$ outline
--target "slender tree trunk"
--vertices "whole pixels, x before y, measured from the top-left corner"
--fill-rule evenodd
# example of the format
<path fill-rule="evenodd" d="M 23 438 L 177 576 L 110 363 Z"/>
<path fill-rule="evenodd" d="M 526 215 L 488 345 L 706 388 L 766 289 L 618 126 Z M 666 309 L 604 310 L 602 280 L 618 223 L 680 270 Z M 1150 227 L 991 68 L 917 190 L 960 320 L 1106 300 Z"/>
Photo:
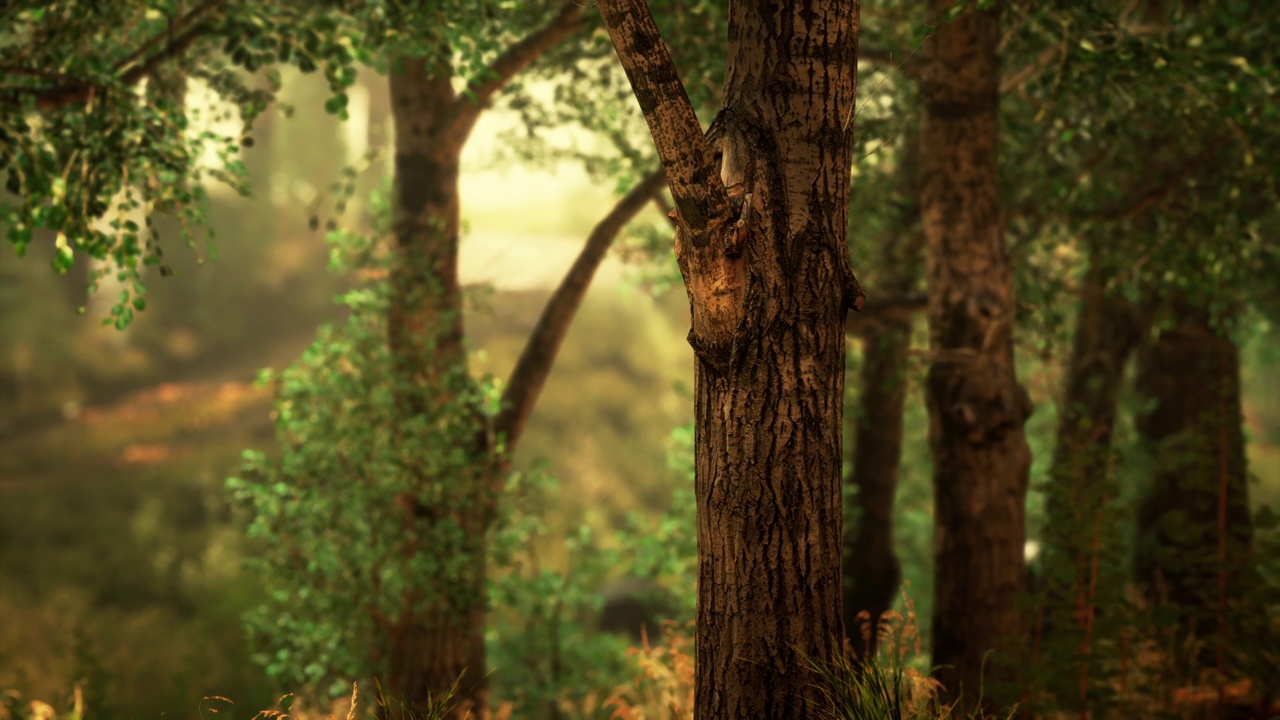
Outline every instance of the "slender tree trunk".
<path fill-rule="evenodd" d="M 1207 310 L 1177 303 L 1177 325 L 1161 333 L 1158 339 L 1138 352 L 1137 390 L 1152 401 L 1150 409 L 1135 418 L 1140 435 L 1155 457 L 1155 474 L 1138 510 L 1138 539 L 1135 551 L 1135 579 L 1151 602 L 1174 609 L 1180 631 L 1208 642 L 1203 651 L 1190 658 L 1202 667 L 1221 666 L 1224 646 L 1252 641 L 1236 636 L 1238 613 L 1231 606 L 1246 596 L 1255 578 L 1242 419 L 1238 347 L 1223 331 L 1213 328 Z"/>
<path fill-rule="evenodd" d="M 1128 359 L 1139 342 L 1146 327 L 1136 308 L 1123 297 L 1105 290 L 1110 273 L 1094 262 L 1087 271 L 1081 293 L 1081 305 L 1059 413 L 1057 440 L 1051 472 L 1053 483 L 1047 495 L 1046 552 L 1056 552 L 1069 534 L 1059 527 L 1078 526 L 1093 518 L 1106 500 L 1115 494 L 1110 478 L 1110 457 L 1113 432 L 1120 391 Z"/>
<path fill-rule="evenodd" d="M 1107 292 L 1106 285 L 1115 274 L 1099 248 L 1091 248 L 1089 265 L 1080 294 L 1080 309 L 1058 417 L 1057 441 L 1046 494 L 1046 521 L 1039 564 L 1035 625 L 1030 642 L 1034 666 L 1059 668 L 1041 679 L 1057 698 L 1073 710 L 1087 709 L 1092 688 L 1099 677 L 1105 655 L 1094 652 L 1102 633 L 1096 618 L 1099 609 L 1124 601 L 1125 573 L 1106 559 L 1119 541 L 1115 502 L 1118 490 L 1111 473 L 1113 431 L 1126 365 L 1147 327 L 1142 314 L 1122 296 Z M 1067 667 L 1075 668 L 1075 672 L 1060 672 Z"/>
<path fill-rule="evenodd" d="M 844 580 L 843 613 L 845 628 L 857 657 L 864 661 L 873 659 L 877 649 L 879 619 L 892 605 L 901 581 L 901 568 L 893 546 L 893 508 L 897 487 L 903 437 L 903 421 L 907 384 L 906 371 L 911 332 L 910 314 L 900 322 L 874 323 L 865 334 L 859 409 L 854 418 L 854 451 L 849 482 L 854 491 L 857 522 L 846 524 L 842 575 Z M 907 297 L 915 288 L 921 259 L 921 244 L 918 175 L 918 135 L 909 134 L 901 163 L 896 170 L 903 197 L 898 228 L 881 239 L 880 257 L 884 280 L 879 289 L 887 296 Z"/>
<path fill-rule="evenodd" d="M 1000 9 L 978 10 L 971 5 L 957 19 L 936 29 L 922 81 L 922 215 L 927 240 L 931 361 L 926 384 L 935 497 L 935 602 L 933 614 L 933 663 L 948 695 L 971 707 L 973 699 L 1012 679 L 1014 665 L 991 652 L 1003 650 L 1022 636 L 1024 626 L 1016 602 L 1025 587 L 1025 505 L 1030 455 L 1022 427 L 1031 410 L 1029 398 L 1015 378 L 1012 337 L 1015 310 L 997 178 Z M 953 3 L 948 0 L 930 0 L 930 15 L 938 19 Z"/>
<path fill-rule="evenodd" d="M 878 645 L 879 618 L 891 607 L 901 581 L 901 568 L 893 547 L 893 512 L 901 453 L 906 384 L 905 363 L 910 344 L 910 328 L 893 325 L 881 325 L 865 338 L 859 405 L 855 425 L 855 451 L 850 483 L 855 489 L 856 523 L 847 532 L 842 567 L 844 581 L 843 616 L 846 631 L 857 658 L 866 662 L 874 658 Z"/>
<path fill-rule="evenodd" d="M 450 67 L 415 58 L 399 58 L 390 75 L 392 109 L 396 124 L 393 222 L 395 262 L 391 278 L 393 296 L 388 316 L 388 339 L 399 384 L 401 413 L 407 418 L 425 414 L 452 397 L 469 381 L 457 265 L 460 221 L 458 187 L 459 161 L 466 134 L 451 131 L 455 98 Z M 441 700 L 457 682 L 451 717 L 487 717 L 487 689 L 483 635 L 484 521 L 476 511 L 486 505 L 479 496 L 471 498 L 471 512 L 451 509 L 470 535 L 470 586 L 431 601 L 421 610 L 406 609 L 396 623 L 387 650 L 387 672 L 382 685 L 391 703 L 390 715 L 423 710 L 431 700 Z M 427 525 L 438 522 L 442 513 L 419 508 L 410 514 L 410 521 Z M 475 494 L 482 493 L 489 483 L 474 482 Z M 473 448 L 481 465 L 487 448 Z"/>
<path fill-rule="evenodd" d="M 579 256 L 548 303 L 517 362 L 503 395 L 503 410 L 488 428 L 476 423 L 473 476 L 456 480 L 463 485 L 457 506 L 446 508 L 411 507 L 410 521 L 429 525 L 447 517 L 460 523 L 469 540 L 467 585 L 418 611 L 406 611 L 393 626 L 386 655 L 388 669 L 384 684 L 393 717 L 420 713 L 453 690 L 450 717 L 488 717 L 484 636 L 487 533 L 505 469 L 569 326 L 595 272 L 620 230 L 663 188 L 664 174 L 655 170 L 639 182 L 593 229 Z M 470 383 L 465 352 L 460 289 L 457 274 L 459 227 L 458 175 L 460 154 L 478 113 L 477 106 L 454 93 L 448 69 L 406 57 L 391 73 L 391 103 L 396 126 L 394 232 L 397 258 L 392 275 L 393 296 L 388 318 L 388 340 L 402 385 L 401 406 L 407 418 L 448 400 Z M 509 79 L 522 66 L 578 27 L 579 6 L 569 2 L 549 24 L 514 46 L 495 63 L 495 71 Z"/>

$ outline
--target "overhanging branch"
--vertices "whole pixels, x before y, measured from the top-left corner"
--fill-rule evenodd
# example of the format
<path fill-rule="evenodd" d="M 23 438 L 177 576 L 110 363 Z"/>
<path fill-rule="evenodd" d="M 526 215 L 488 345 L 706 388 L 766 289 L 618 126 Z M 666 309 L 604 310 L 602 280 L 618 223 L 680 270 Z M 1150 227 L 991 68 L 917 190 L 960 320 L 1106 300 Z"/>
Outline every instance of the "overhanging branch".
<path fill-rule="evenodd" d="M 860 312 L 847 312 L 845 323 L 845 331 L 847 335 L 862 336 L 877 326 L 890 325 L 910 327 L 913 314 L 927 309 L 927 295 L 902 295 L 867 301 Z"/>
<path fill-rule="evenodd" d="M 915 55 L 914 51 L 910 53 L 898 53 L 882 48 L 872 48 L 858 47 L 858 61 L 882 65 L 898 70 L 910 79 L 920 79 L 922 60 Z"/>
<path fill-rule="evenodd" d="M 213 10 L 223 4 L 226 0 L 209 0 L 187 12 L 176 20 L 172 24 L 166 31 L 155 35 L 136 49 L 128 56 L 116 64 L 114 69 L 117 73 L 130 69 L 162 42 L 167 39 L 171 45 L 175 38 L 175 34 L 181 35 L 189 31 L 191 25 Z M 156 62 L 156 58 L 152 58 L 141 65 L 152 65 Z M 165 54 L 162 50 L 161 57 Z"/>
<path fill-rule="evenodd" d="M 1156 186 L 1130 196 L 1112 208 L 1101 210 L 1098 214 L 1099 220 L 1112 221 L 1137 217 L 1168 197 L 1189 178 L 1193 175 L 1226 144 L 1224 138 L 1219 138 L 1199 153 L 1185 160 L 1181 167 L 1171 172 L 1163 174 L 1166 179 Z"/>

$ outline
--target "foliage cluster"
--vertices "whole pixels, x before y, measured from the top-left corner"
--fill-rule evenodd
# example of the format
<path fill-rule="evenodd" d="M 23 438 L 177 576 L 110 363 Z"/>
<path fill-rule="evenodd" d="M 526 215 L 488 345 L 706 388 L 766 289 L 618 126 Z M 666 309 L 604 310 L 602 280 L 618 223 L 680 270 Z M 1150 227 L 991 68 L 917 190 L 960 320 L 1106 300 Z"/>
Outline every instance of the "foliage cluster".
<path fill-rule="evenodd" d="M 276 385 L 275 421 L 284 456 L 273 462 L 260 452 L 247 451 L 241 475 L 226 482 L 236 504 L 250 512 L 249 536 L 263 541 L 263 553 L 251 560 L 262 577 L 271 579 L 271 602 L 248 618 L 249 627 L 264 649 L 258 657 L 270 676 L 287 685 L 344 690 L 348 681 L 384 671 L 378 651 L 394 628 L 417 610 L 468 591 L 471 568 L 463 561 L 476 539 L 449 513 L 471 498 L 460 494 L 487 465 L 473 457 L 478 408 L 486 419 L 496 413 L 497 396 L 491 382 L 473 382 L 463 371 L 444 380 L 453 391 L 438 403 L 411 412 L 398 402 L 397 378 L 386 341 L 385 314 L 389 292 L 375 240 L 355 233 L 334 233 L 336 268 L 366 271 L 372 278 L 341 297 L 350 312 L 342 327 L 322 326 L 314 343 L 292 367 L 280 373 L 265 372 L 262 381 Z M 441 512 L 432 524 L 411 522 L 415 513 Z"/>

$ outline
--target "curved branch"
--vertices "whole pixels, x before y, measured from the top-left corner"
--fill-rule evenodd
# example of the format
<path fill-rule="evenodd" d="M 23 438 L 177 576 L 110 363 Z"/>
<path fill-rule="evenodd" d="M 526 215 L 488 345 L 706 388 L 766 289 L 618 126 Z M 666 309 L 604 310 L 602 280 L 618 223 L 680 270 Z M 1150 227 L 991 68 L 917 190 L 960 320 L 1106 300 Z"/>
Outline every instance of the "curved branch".
<path fill-rule="evenodd" d="M 166 31 L 158 33 L 132 52 L 129 56 L 115 64 L 114 70 L 118 72 L 130 67 L 162 41 L 167 38 L 173 38 L 173 34 L 182 30 L 201 16 L 215 9 L 226 0 L 208 0 L 206 2 L 184 14 L 170 25 Z M 154 63 L 157 59 L 153 58 L 142 65 L 149 65 Z M 162 50 L 161 56 L 165 55 Z"/>
<path fill-rule="evenodd" d="M 1038 55 L 1035 61 L 1014 72 L 1006 74 L 1001 78 L 1000 93 L 1004 94 L 1019 89 L 1029 81 L 1042 73 L 1061 56 L 1065 56 L 1067 49 L 1065 42 L 1043 49 Z"/>
<path fill-rule="evenodd" d="M 1113 207 L 1100 210 L 1096 215 L 1103 221 L 1111 221 L 1134 218 L 1142 214 L 1173 194 L 1186 180 L 1194 175 L 1208 162 L 1215 157 L 1218 152 L 1226 143 L 1224 137 L 1219 137 L 1197 154 L 1185 159 L 1180 168 L 1168 168 L 1166 172 L 1158 174 L 1165 179 L 1155 186 L 1133 194 Z"/>
<path fill-rule="evenodd" d="M 645 0 L 598 0 L 602 19 L 643 113 L 666 173 L 678 213 L 678 222 L 696 233 L 704 232 L 713 218 L 729 216 L 730 208 L 727 192 L 718 177 L 712 149 L 703 131 L 656 24 Z"/>
<path fill-rule="evenodd" d="M 454 130 L 469 130 L 494 95 L 507 85 L 514 77 L 549 50 L 581 28 L 583 24 L 580 17 L 585 4 L 579 0 L 567 0 L 556 15 L 545 25 L 526 36 L 506 49 L 488 68 L 487 79 L 469 84 L 465 93 L 456 100 L 454 119 Z"/>
<path fill-rule="evenodd" d="M 605 254 L 623 227 L 651 201 L 666 181 L 664 170 L 659 169 L 650 173 L 634 186 L 593 229 L 579 255 L 545 306 L 513 370 L 502 398 L 502 409 L 494 420 L 493 432 L 505 438 L 505 451 L 509 457 L 514 451 L 568 329 Z"/>

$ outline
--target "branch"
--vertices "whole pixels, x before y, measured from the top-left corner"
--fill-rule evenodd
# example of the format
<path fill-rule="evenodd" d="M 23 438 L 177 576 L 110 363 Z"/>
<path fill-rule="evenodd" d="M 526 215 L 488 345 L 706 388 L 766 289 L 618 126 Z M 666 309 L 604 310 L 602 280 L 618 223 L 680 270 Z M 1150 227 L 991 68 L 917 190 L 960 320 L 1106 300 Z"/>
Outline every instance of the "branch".
<path fill-rule="evenodd" d="M 593 229 L 579 255 L 545 306 L 513 370 L 502 398 L 502 408 L 494 421 L 493 431 L 505 438 L 505 451 L 508 457 L 513 453 L 570 325 L 596 271 L 616 237 L 626 224 L 650 202 L 666 182 L 664 171 L 659 169 L 650 173 L 634 186 Z"/>
<path fill-rule="evenodd" d="M 114 68 L 117 73 L 133 65 L 142 57 L 148 53 L 165 38 L 172 38 L 174 33 L 179 31 L 196 20 L 196 19 L 221 5 L 226 0 L 210 0 L 186 13 L 175 21 L 163 32 L 155 35 L 139 47 L 127 57 L 117 63 Z M 145 65 L 153 61 L 148 61 Z"/>
<path fill-rule="evenodd" d="M 1111 221 L 1136 218 L 1166 198 L 1188 178 L 1193 175 L 1227 143 L 1221 137 L 1195 156 L 1188 158 L 1180 169 L 1166 175 L 1167 179 L 1157 186 L 1139 194 L 1132 195 L 1113 207 L 1099 212 L 1097 217 L 1104 221 Z"/>
<path fill-rule="evenodd" d="M 578 30 L 583 24 L 580 19 L 584 3 L 579 0 L 567 0 L 556 15 L 548 23 L 507 48 L 489 67 L 485 80 L 468 84 L 468 93 L 455 100 L 454 130 L 469 130 L 495 94 L 507 85 L 514 77 L 549 50 Z"/>
<path fill-rule="evenodd" d="M 901 295 L 884 299 L 867 301 L 860 312 L 851 312 L 846 315 L 845 330 L 846 334 L 852 336 L 863 336 L 876 326 L 889 324 L 909 327 L 914 313 L 927 309 L 927 295 Z"/>
<path fill-rule="evenodd" d="M 602 19 L 643 113 L 666 173 L 678 213 L 678 222 L 698 235 L 704 232 L 713 218 L 728 216 L 730 207 L 727 192 L 718 177 L 710 144 L 704 134 L 656 24 L 645 0 L 598 0 Z"/>
<path fill-rule="evenodd" d="M 676 209 L 667 199 L 665 195 L 660 190 L 655 192 L 652 198 L 652 202 L 669 221 L 673 229 L 678 226 L 675 219 Z"/>
<path fill-rule="evenodd" d="M 905 55 L 899 60 L 895 60 L 895 52 L 881 48 L 858 48 L 858 62 L 877 63 L 897 69 L 910 79 L 919 80 L 923 72 L 926 59 L 917 58 L 914 52 Z M 1034 62 L 1002 77 L 1000 92 L 1004 94 L 1018 89 L 1043 72 L 1058 56 L 1066 51 L 1066 44 L 1058 44 L 1041 51 Z"/>
<path fill-rule="evenodd" d="M 190 25 L 185 31 L 174 37 L 172 27 L 153 36 L 115 65 L 113 70 L 118 73 L 128 67 L 117 79 L 126 87 L 135 84 L 152 73 L 164 62 L 182 54 L 202 35 L 210 29 L 207 19 L 192 25 L 196 18 L 207 13 L 222 4 L 226 0 L 209 0 L 207 2 L 187 13 L 175 23 L 175 27 Z M 101 85 L 84 80 L 72 79 L 65 83 L 51 88 L 4 88 L 5 99 L 11 101 L 15 96 L 25 93 L 35 95 L 37 109 L 46 112 L 86 102 L 97 92 L 102 90 Z M 167 37 L 168 42 L 157 52 L 138 65 L 138 60 Z M 41 71 L 27 70 L 24 74 L 39 75 Z"/>
<path fill-rule="evenodd" d="M 132 85 L 151 74 L 164 62 L 182 54 L 202 35 L 209 30 L 210 24 L 206 22 L 201 22 L 191 27 L 183 33 L 170 40 L 161 51 L 152 56 L 145 62 L 129 70 L 120 78 L 122 83 L 126 85 Z"/>
<path fill-rule="evenodd" d="M 1042 73 L 1060 54 L 1065 54 L 1067 49 L 1065 43 L 1061 43 L 1042 50 L 1037 57 L 1035 61 L 1017 71 L 1003 76 L 1000 85 L 1000 93 L 1004 94 L 1020 88 L 1030 80 Z"/>

